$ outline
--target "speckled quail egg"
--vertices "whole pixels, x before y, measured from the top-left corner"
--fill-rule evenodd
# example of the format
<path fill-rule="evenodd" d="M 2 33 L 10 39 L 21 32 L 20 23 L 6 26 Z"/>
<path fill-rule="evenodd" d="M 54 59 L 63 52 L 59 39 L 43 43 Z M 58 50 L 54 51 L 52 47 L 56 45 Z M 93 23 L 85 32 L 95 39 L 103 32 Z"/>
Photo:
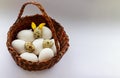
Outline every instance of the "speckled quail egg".
<path fill-rule="evenodd" d="M 44 39 L 40 38 L 38 39 L 37 39 L 33 41 L 33 45 L 35 46 L 35 51 L 33 52 L 37 55 L 39 55 L 39 52 L 43 49 L 42 42 L 43 44 L 43 40 Z"/>
<path fill-rule="evenodd" d="M 38 26 L 35 30 L 34 28 L 34 38 L 37 39 L 42 37 L 42 31 Z"/>
<path fill-rule="evenodd" d="M 45 62 L 49 60 L 53 57 L 54 57 L 54 51 L 53 53 L 52 49 L 48 48 L 44 48 L 39 54 L 39 62 Z"/>
<path fill-rule="evenodd" d="M 32 30 L 20 30 L 22 31 L 18 32 L 17 37 L 19 39 L 21 39 L 25 41 L 33 41 L 34 39 L 34 35 Z"/>
<path fill-rule="evenodd" d="M 17 40 L 13 40 L 12 43 L 13 48 L 20 54 L 25 52 L 24 45 L 25 45 L 25 41 L 24 40 L 16 39 Z"/>
<path fill-rule="evenodd" d="M 37 56 L 33 53 L 32 53 L 24 52 L 26 53 L 22 53 L 20 56 L 21 58 L 26 60 L 29 61 L 34 62 L 38 62 L 38 60 Z"/>
<path fill-rule="evenodd" d="M 51 48 L 53 46 L 53 42 L 49 39 L 45 39 L 44 41 L 43 39 L 43 48 Z"/>
<path fill-rule="evenodd" d="M 34 44 L 33 46 L 32 42 L 25 42 L 25 45 L 24 46 L 26 51 L 29 52 L 33 52 L 35 49 Z"/>

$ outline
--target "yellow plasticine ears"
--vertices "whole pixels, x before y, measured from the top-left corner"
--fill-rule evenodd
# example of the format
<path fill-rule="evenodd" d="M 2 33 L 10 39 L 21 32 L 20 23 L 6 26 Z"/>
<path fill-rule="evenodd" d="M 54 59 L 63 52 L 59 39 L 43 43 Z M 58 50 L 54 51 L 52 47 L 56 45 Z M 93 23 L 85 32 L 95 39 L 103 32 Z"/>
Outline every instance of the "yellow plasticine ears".
<path fill-rule="evenodd" d="M 47 23 L 42 23 L 41 24 L 40 23 L 38 27 L 40 28 L 38 29 L 42 29 L 46 24 Z"/>
<path fill-rule="evenodd" d="M 33 21 L 31 24 L 31 26 L 33 30 L 36 29 L 36 25 Z"/>

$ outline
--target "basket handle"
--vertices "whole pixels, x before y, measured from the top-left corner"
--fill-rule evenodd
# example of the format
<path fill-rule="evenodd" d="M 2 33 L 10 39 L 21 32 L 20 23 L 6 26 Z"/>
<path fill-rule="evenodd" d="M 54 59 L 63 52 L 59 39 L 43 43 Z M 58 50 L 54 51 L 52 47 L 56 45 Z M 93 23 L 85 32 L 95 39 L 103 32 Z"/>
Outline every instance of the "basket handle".
<path fill-rule="evenodd" d="M 53 38 L 54 38 L 57 51 L 57 53 L 60 49 L 60 47 L 58 45 L 58 40 L 56 34 L 56 30 L 55 32 L 54 26 L 50 17 L 49 17 L 40 3 L 33 1 L 29 1 L 31 2 L 27 2 L 22 5 L 20 12 L 17 19 L 18 21 L 20 19 L 23 13 L 26 6 L 26 5 L 30 4 L 34 5 L 39 8 L 39 9 L 41 12 L 43 17 L 44 17 L 48 24 L 52 32 Z"/>

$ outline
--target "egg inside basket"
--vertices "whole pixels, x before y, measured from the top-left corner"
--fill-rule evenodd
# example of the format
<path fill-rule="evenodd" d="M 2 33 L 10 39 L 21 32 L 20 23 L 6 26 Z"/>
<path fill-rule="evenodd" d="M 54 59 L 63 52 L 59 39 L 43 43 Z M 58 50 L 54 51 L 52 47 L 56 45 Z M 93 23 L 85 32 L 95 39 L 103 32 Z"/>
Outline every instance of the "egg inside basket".
<path fill-rule="evenodd" d="M 62 57 L 66 52 L 69 46 L 69 39 L 65 31 L 64 32 L 64 27 L 60 25 L 60 24 L 50 17 L 47 14 L 44 9 L 41 5 L 40 3 L 36 2 L 25 2 L 21 8 L 20 12 L 17 19 L 14 24 L 10 27 L 9 32 L 8 30 L 7 40 L 6 44 L 10 54 L 11 54 L 17 65 L 21 67 L 26 70 L 32 71 L 39 70 L 47 69 L 51 67 L 57 63 Z M 22 16 L 24 9 L 28 4 L 31 4 L 37 6 L 40 10 L 42 14 L 37 14 L 32 16 L 28 16 L 22 17 Z"/>

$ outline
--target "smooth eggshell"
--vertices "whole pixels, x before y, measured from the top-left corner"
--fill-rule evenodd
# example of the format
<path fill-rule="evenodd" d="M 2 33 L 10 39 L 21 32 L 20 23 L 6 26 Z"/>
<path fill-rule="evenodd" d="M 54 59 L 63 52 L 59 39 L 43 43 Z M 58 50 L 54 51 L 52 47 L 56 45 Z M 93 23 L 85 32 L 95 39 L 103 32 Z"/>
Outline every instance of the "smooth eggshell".
<path fill-rule="evenodd" d="M 55 55 L 57 52 L 54 39 L 51 39 L 52 43 L 53 41 L 53 46 L 51 48 L 53 51 Z"/>
<path fill-rule="evenodd" d="M 52 38 L 52 34 L 51 30 L 47 27 L 43 27 L 42 30 L 42 37 L 45 39 L 51 39 Z"/>
<path fill-rule="evenodd" d="M 30 42 L 34 40 L 34 35 L 32 30 L 22 30 L 17 34 L 17 38 L 20 39 L 21 39 L 28 42 L 30 41 Z"/>
<path fill-rule="evenodd" d="M 23 40 L 18 39 L 13 41 L 12 40 L 12 45 L 15 50 L 20 54 L 25 52 L 25 47 L 24 49 L 25 41 Z"/>
<path fill-rule="evenodd" d="M 37 39 L 33 41 L 33 45 L 35 46 L 35 51 L 33 52 L 37 55 L 39 55 L 39 52 L 43 49 L 42 42 L 43 44 L 43 40 L 44 39 L 40 38 L 38 39 Z"/>
<path fill-rule="evenodd" d="M 45 48 L 40 52 L 39 57 L 39 61 L 41 62 L 45 62 L 49 60 L 53 57 L 54 57 L 54 51 L 53 53 L 52 49 L 48 48 Z"/>
<path fill-rule="evenodd" d="M 23 53 L 19 56 L 22 58 L 28 61 L 35 62 L 39 61 L 38 60 L 37 56 L 35 54 L 26 52 L 24 53 Z"/>

